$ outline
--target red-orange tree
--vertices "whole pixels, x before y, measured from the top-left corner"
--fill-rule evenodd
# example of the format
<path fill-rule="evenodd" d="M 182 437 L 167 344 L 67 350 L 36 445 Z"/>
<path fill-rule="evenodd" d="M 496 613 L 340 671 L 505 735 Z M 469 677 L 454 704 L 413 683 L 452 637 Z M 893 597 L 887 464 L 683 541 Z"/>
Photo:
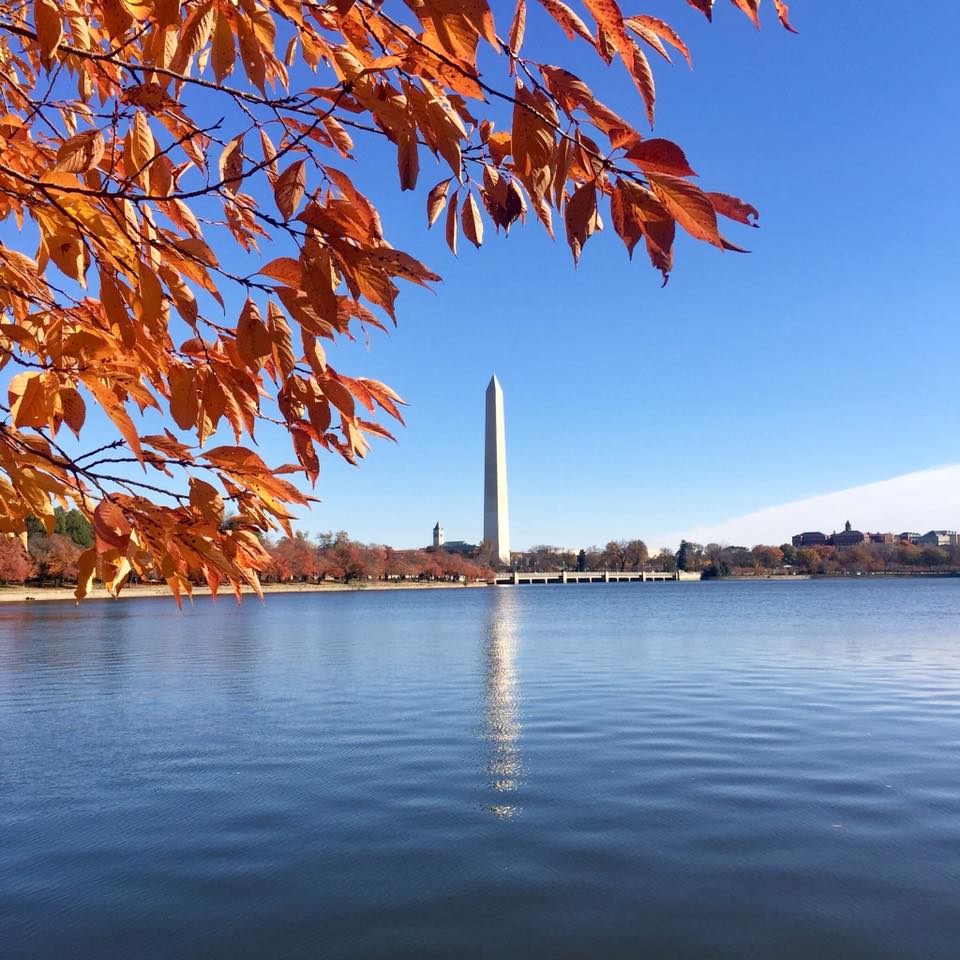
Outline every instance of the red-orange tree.
<path fill-rule="evenodd" d="M 290 536 L 290 506 L 309 499 L 282 475 L 297 470 L 316 480 L 319 447 L 353 461 L 364 454 L 369 434 L 390 435 L 373 417 L 380 410 L 399 421 L 398 396 L 382 383 L 336 371 L 320 343 L 393 318 L 398 279 L 425 285 L 440 277 L 386 240 L 378 212 L 348 172 L 373 137 L 394 145 L 401 189 L 415 188 L 421 159 L 432 153 L 449 173 L 427 193 L 428 224 L 443 216 L 446 241 L 455 250 L 459 235 L 479 247 L 486 220 L 504 230 L 531 212 L 549 232 L 563 231 L 576 259 L 605 214 L 630 253 L 641 240 L 654 266 L 668 276 L 676 227 L 724 249 L 717 214 L 750 224 L 757 211 L 733 196 L 701 190 L 679 145 L 647 136 L 595 98 L 587 81 L 527 54 L 542 37 L 525 36 L 527 0 L 519 0 L 508 22 L 496 23 L 487 0 L 4 0 L 0 5 L 0 297 L 0 361 L 12 373 L 0 431 L 0 534 L 23 537 L 31 513 L 52 529 L 54 503 L 80 508 L 93 521 L 97 543 L 80 557 L 78 598 L 86 592 L 96 570 L 115 593 L 131 573 L 165 579 L 177 596 L 199 572 L 212 584 L 259 586 L 257 573 L 270 565 L 258 533 L 279 526 Z M 559 0 L 531 0 L 547 12 L 540 30 L 590 46 L 605 65 L 618 60 L 638 88 L 648 119 L 653 120 L 654 84 L 648 56 L 690 55 L 679 35 L 656 16 L 624 15 L 614 0 L 584 0 L 579 13 Z M 287 430 L 298 463 L 271 469 L 248 445 L 262 420 Z M 99 425 L 93 450 L 81 443 L 88 406 L 98 406 L 116 432 L 106 443 Z M 224 319 L 224 291 L 240 290 L 236 315 Z M 758 25 L 759 0 L 732 0 Z M 713 0 L 686 0 L 709 17 Z M 499 109 L 510 125 L 496 130 L 492 117 Z M 234 442 L 213 438 L 222 422 Z M 773 3 L 788 28 L 786 3 Z"/>

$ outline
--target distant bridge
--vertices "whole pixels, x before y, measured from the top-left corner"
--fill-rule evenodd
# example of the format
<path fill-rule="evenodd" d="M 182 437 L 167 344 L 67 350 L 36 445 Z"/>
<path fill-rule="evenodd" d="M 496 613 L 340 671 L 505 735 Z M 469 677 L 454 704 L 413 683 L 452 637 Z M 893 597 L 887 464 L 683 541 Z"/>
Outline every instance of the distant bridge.
<path fill-rule="evenodd" d="M 496 585 L 559 584 L 667 581 L 698 581 L 702 578 L 699 572 L 678 571 L 674 572 L 659 572 L 641 571 L 637 572 L 619 571 L 566 571 L 546 573 L 513 571 L 512 573 L 496 575 L 492 582 Z"/>

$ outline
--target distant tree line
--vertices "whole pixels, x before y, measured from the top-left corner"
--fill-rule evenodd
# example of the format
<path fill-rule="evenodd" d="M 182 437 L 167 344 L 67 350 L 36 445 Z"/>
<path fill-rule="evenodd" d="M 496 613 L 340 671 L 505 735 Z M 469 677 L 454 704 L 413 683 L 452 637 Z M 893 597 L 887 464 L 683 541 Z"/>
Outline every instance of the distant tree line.
<path fill-rule="evenodd" d="M 750 548 L 712 543 L 704 545 L 684 540 L 675 553 L 664 548 L 652 555 L 642 539 L 615 540 L 575 551 L 541 544 L 513 556 L 513 567 L 522 572 L 551 572 L 580 570 L 700 572 L 707 578 L 734 576 L 875 574 L 880 573 L 960 573 L 960 548 L 916 545 L 906 542 L 887 544 L 865 543 L 848 547 L 818 546 L 795 548 L 790 544 L 754 546 Z M 484 544 L 465 554 L 434 548 L 407 550 L 352 540 L 345 531 L 321 533 L 314 538 L 303 532 L 264 543 L 274 563 L 260 578 L 265 582 L 449 581 L 464 582 L 490 579 L 494 565 Z M 78 557 L 95 539 L 90 524 L 79 511 L 57 508 L 51 533 L 36 519 L 29 518 L 27 548 L 16 539 L 0 538 L 0 583 L 62 584 L 76 582 Z"/>
<path fill-rule="evenodd" d="M 261 577 L 262 582 L 284 582 L 431 581 L 464 582 L 488 579 L 493 574 L 491 568 L 479 559 L 480 547 L 474 556 L 465 556 L 440 549 L 398 550 L 386 545 L 366 544 L 352 540 L 345 531 L 321 533 L 315 538 L 298 531 L 293 536 L 263 541 L 274 563 Z M 63 511 L 58 508 L 53 532 L 48 535 L 40 521 L 28 520 L 29 532 L 27 549 L 17 540 L 0 537 L 0 583 L 34 583 L 59 585 L 76 581 L 78 558 L 83 549 L 93 543 L 93 530 L 79 511 Z"/>
<path fill-rule="evenodd" d="M 869 543 L 839 547 L 824 545 L 796 548 L 788 542 L 779 546 L 761 544 L 750 548 L 711 543 L 704 545 L 683 541 L 676 556 L 678 567 L 683 570 L 701 571 L 705 577 L 741 576 L 781 574 L 834 575 L 896 573 L 937 573 L 960 572 L 960 548 L 917 545 L 905 541 L 887 544 Z"/>
<path fill-rule="evenodd" d="M 545 545 L 538 545 L 513 557 L 513 567 L 522 572 L 556 572 L 564 570 L 605 570 L 622 572 L 676 570 L 676 559 L 674 554 L 664 549 L 652 557 L 645 542 L 639 539 L 609 541 L 604 547 L 592 546 L 576 551 Z"/>
<path fill-rule="evenodd" d="M 540 544 L 514 557 L 514 567 L 522 572 L 558 572 L 563 570 L 656 571 L 676 571 L 700 572 L 706 577 L 790 575 L 841 575 L 846 574 L 960 572 L 960 548 L 917 545 L 905 542 L 886 544 L 867 543 L 846 547 L 823 546 L 796 548 L 787 542 L 779 546 L 759 544 L 751 548 L 710 543 L 705 545 L 683 540 L 676 552 L 663 548 L 652 556 L 642 539 L 609 541 L 603 548 L 595 546 L 575 551 Z"/>
<path fill-rule="evenodd" d="M 261 578 L 266 582 L 375 581 L 435 581 L 464 582 L 488 579 L 493 574 L 491 568 L 480 560 L 480 547 L 471 555 L 464 555 L 439 548 L 404 550 L 380 544 L 365 544 L 352 540 L 344 530 L 336 533 L 324 532 L 313 538 L 303 532 L 268 543 L 267 548 L 274 562 L 274 567 Z"/>

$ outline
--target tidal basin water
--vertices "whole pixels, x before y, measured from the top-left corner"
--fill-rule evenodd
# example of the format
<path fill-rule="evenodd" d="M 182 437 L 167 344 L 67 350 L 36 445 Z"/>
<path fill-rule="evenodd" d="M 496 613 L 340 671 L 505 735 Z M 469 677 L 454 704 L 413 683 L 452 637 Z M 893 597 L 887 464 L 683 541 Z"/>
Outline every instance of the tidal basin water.
<path fill-rule="evenodd" d="M 199 600 L 182 614 L 166 599 L 0 607 L 0 957 L 18 958 L 672 958 L 955 958 L 960 955 L 960 580 L 626 584 L 271 596 L 266 603 Z"/>

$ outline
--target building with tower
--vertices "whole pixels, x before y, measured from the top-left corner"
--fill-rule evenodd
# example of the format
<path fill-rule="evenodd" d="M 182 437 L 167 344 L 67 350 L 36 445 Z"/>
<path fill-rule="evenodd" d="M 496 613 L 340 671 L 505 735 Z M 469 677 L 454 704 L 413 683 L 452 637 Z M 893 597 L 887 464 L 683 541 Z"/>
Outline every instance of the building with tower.
<path fill-rule="evenodd" d="M 861 531 L 852 529 L 852 524 L 847 521 L 842 532 L 834 532 L 829 542 L 836 547 L 841 547 L 854 546 L 864 542 L 866 538 Z"/>
<path fill-rule="evenodd" d="M 436 550 L 444 545 L 444 531 L 438 520 L 433 530 L 433 546 Z"/>

